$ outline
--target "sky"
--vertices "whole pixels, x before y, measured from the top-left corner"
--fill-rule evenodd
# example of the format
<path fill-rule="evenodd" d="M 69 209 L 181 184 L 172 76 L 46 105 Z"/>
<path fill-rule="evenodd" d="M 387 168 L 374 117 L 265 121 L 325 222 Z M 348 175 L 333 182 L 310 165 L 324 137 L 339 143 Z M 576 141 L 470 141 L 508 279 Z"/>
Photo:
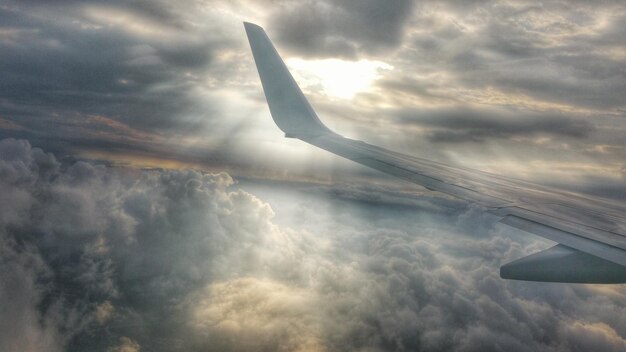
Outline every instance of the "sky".
<path fill-rule="evenodd" d="M 270 116 L 242 24 L 243 20 L 263 25 L 323 122 L 340 134 L 415 156 L 496 173 L 622 203 L 626 195 L 626 6 L 622 1 L 412 1 L 340 0 L 176 1 L 0 1 L 0 320 L 0 351 L 448 351 L 546 351 L 593 350 L 620 351 L 626 348 L 626 291 L 622 285 L 578 285 L 506 281 L 497 276 L 500 265 L 549 247 L 551 242 L 500 225 L 471 205 L 391 178 L 282 135 Z"/>

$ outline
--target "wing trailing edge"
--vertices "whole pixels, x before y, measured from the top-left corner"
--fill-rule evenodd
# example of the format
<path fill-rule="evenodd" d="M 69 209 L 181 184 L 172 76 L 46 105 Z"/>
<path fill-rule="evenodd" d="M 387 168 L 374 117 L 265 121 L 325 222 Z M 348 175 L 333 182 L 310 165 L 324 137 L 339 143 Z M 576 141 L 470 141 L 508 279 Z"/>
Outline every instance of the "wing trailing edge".
<path fill-rule="evenodd" d="M 507 279 L 549 282 L 584 283 L 605 284 L 626 283 L 626 267 L 577 250 L 564 245 L 560 244 L 504 265 L 500 269 L 500 277 Z"/>

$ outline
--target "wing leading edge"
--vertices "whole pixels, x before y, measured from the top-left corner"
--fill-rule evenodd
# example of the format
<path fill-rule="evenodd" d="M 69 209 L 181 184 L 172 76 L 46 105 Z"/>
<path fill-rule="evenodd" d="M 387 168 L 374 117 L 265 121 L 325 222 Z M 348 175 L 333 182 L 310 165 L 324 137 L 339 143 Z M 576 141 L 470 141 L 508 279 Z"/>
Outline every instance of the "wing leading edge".
<path fill-rule="evenodd" d="M 482 205 L 489 212 L 501 217 L 501 223 L 547 238 L 560 244 L 545 251 L 537 253 L 505 265 L 501 269 L 501 278 L 540 281 L 587 283 L 626 283 L 626 220 L 623 216 L 624 209 L 609 204 L 568 193 L 558 192 L 526 182 L 465 168 L 454 167 L 428 160 L 405 155 L 359 141 L 343 137 L 328 129 L 320 120 L 298 86 L 263 29 L 257 25 L 245 22 L 245 28 L 272 117 L 287 137 L 297 138 L 330 152 L 383 172 L 420 185 L 426 188 Z"/>

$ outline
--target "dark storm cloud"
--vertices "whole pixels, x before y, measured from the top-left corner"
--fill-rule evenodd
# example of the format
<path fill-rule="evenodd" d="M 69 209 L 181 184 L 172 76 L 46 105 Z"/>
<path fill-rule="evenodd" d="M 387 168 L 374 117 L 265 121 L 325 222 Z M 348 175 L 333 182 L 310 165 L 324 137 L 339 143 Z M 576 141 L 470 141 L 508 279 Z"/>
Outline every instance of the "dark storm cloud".
<path fill-rule="evenodd" d="M 592 124 L 583 119 L 578 119 L 562 116 L 519 115 L 513 116 L 506 114 L 497 115 L 488 111 L 466 110 L 462 111 L 420 111 L 402 112 L 398 114 L 397 122 L 409 126 L 424 127 L 426 136 L 431 142 L 442 143 L 480 142 L 490 139 L 496 139 L 516 137 L 524 137 L 547 136 L 563 138 L 585 139 L 594 129 Z"/>
<path fill-rule="evenodd" d="M 413 2 L 405 0 L 395 1 L 392 6 L 384 2 L 373 0 L 362 1 L 356 0 L 342 1 L 285 1 L 277 3 L 278 10 L 272 11 L 271 28 L 278 34 L 277 41 L 299 54 L 309 57 L 343 57 L 354 58 L 359 52 L 372 53 L 380 53 L 397 47 L 402 41 L 407 24 L 412 14 Z"/>
<path fill-rule="evenodd" d="M 508 351 L 558 351 L 600 346 L 605 350 L 619 350 L 625 347 L 624 293 L 617 286 L 611 295 L 588 286 L 504 281 L 497 277 L 498 265 L 547 247 L 528 236 L 512 237 L 492 228 L 493 219 L 480 219 L 481 210 L 427 194 L 411 194 L 419 199 L 407 202 L 400 193 L 376 189 L 342 189 L 340 194 L 326 187 L 302 189 L 270 186 L 267 197 L 288 197 L 291 202 L 278 202 L 276 210 L 248 192 L 234 188 L 232 179 L 226 174 L 211 175 L 192 171 L 139 171 L 115 169 L 84 162 L 61 164 L 53 156 L 22 141 L 0 140 L 0 247 L 2 262 L 0 293 L 0 324 L 15 329 L 0 329 L 2 350 L 51 350 L 131 351 L 136 350 L 226 351 L 289 350 L 336 351 L 367 349 L 382 351 L 489 350 L 497 346 Z M 387 206 L 370 201 L 375 192 Z"/>
<path fill-rule="evenodd" d="M 194 32 L 194 26 L 187 21 L 188 16 L 175 11 L 168 4 L 157 2 L 92 2 L 68 2 L 51 6 L 42 2 L 20 2 L 0 8 L 3 26 L 0 38 L 0 50 L 4 53 L 0 65 L 3 78 L 0 84 L 0 115 L 12 121 L 20 127 L 21 133 L 32 138 L 47 137 L 79 146 L 81 137 L 96 139 L 101 143 L 115 143 L 113 139 L 96 135 L 100 132 L 89 122 L 90 117 L 99 116 L 143 132 L 155 133 L 154 139 L 176 133 L 189 133 L 206 125 L 202 118 L 213 114 L 209 98 L 200 104 L 193 96 L 192 90 L 197 85 L 198 75 L 204 74 L 211 63 L 216 48 L 223 46 L 228 40 Z M 121 136 L 126 131 L 117 131 Z"/>

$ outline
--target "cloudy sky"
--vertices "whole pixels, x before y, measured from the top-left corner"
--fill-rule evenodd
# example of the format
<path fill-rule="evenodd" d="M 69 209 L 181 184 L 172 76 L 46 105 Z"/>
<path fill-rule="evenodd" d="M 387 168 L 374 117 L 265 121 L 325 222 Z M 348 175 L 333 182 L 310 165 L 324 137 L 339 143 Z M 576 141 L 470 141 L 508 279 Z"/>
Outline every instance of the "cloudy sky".
<path fill-rule="evenodd" d="M 590 350 L 619 351 L 626 349 L 626 291 L 623 286 L 549 284 L 499 280 L 498 266 L 550 246 L 550 242 L 495 224 L 472 206 L 392 179 L 282 135 L 271 120 L 241 21 L 251 21 L 264 27 L 323 121 L 341 134 L 420 157 L 488 171 L 621 202 L 626 198 L 626 10 L 623 1 L 422 1 L 332 0 L 184 1 L 0 1 L 0 350 L 5 351 L 414 351 L 545 351 Z"/>

